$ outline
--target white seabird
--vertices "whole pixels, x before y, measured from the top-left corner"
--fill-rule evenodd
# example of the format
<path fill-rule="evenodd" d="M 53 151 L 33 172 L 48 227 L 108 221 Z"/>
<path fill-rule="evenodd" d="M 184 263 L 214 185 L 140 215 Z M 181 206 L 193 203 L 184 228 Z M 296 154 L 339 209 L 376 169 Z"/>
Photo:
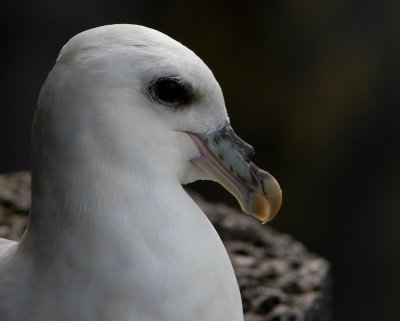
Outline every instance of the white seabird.
<path fill-rule="evenodd" d="M 275 215 L 281 204 L 281 191 L 275 179 L 249 162 L 254 150 L 234 134 L 230 126 L 221 90 L 211 71 L 192 51 L 160 32 L 137 25 L 111 25 L 88 30 L 72 38 L 63 48 L 41 91 L 33 126 L 32 153 L 32 204 L 28 228 L 20 243 L 0 239 L 0 321 L 243 321 L 243 314 L 239 289 L 229 258 L 219 237 L 207 218 L 185 191 L 181 185 L 199 179 L 211 179 L 220 182 L 238 199 L 244 211 L 266 222 Z"/>

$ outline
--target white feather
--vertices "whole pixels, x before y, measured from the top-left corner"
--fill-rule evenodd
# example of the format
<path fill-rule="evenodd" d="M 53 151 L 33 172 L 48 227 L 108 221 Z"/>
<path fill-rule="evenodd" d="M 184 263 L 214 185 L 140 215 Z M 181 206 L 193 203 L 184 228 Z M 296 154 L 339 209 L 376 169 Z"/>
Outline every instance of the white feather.
<path fill-rule="evenodd" d="M 189 163 L 199 152 L 185 131 L 205 132 L 216 128 L 228 120 L 221 90 L 210 70 L 193 52 L 174 40 L 154 30 L 135 25 L 114 25 L 93 29 L 77 35 L 65 45 L 41 92 L 33 128 L 32 155 L 32 205 L 28 230 L 18 245 L 5 241 L 0 241 L 0 320 L 5 321 L 129 321 L 243 321 L 240 293 L 235 276 L 226 251 L 218 235 L 204 214 L 181 187 L 183 183 L 205 177 Z M 190 107 L 174 110 L 151 101 L 144 91 L 144 87 L 151 79 L 169 74 L 178 75 L 193 85 L 200 97 Z"/>

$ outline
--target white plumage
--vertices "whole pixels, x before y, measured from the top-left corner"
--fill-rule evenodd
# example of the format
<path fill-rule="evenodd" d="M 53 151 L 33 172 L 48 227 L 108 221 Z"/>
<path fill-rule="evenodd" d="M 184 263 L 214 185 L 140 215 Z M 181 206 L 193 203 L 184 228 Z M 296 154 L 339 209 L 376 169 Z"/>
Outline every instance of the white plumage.
<path fill-rule="evenodd" d="M 223 244 L 208 219 L 183 189 L 182 184 L 199 179 L 213 179 L 209 174 L 193 164 L 191 160 L 204 157 L 188 133 L 212 133 L 227 126 L 228 119 L 221 90 L 211 71 L 193 52 L 174 40 L 154 30 L 134 25 L 114 25 L 92 29 L 75 36 L 64 47 L 41 92 L 33 126 L 32 155 L 32 204 L 28 229 L 20 243 L 0 239 L 0 321 L 242 321 L 243 317 L 240 294 L 234 272 Z M 176 92 L 175 103 L 169 98 L 171 86 L 190 93 Z M 163 101 L 164 96 L 172 101 Z"/>

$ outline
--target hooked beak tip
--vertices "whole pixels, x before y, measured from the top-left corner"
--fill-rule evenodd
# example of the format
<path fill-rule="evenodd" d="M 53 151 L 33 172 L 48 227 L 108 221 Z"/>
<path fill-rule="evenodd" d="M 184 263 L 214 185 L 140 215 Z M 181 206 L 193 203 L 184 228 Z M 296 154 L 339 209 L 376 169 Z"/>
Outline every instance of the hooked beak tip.
<path fill-rule="evenodd" d="M 227 125 L 214 132 L 205 134 L 197 134 L 188 132 L 189 136 L 193 139 L 199 150 L 201 157 L 192 159 L 192 163 L 207 173 L 222 185 L 236 197 L 243 211 L 259 219 L 264 224 L 271 220 L 275 217 L 281 206 L 282 200 L 282 192 L 278 183 L 274 177 L 267 172 L 257 167 L 254 163 L 250 162 L 248 158 L 253 150 L 250 145 L 241 140 L 233 131 L 229 125 Z"/>
<path fill-rule="evenodd" d="M 245 206 L 245 212 L 257 218 L 264 224 L 272 220 L 277 214 L 280 209 L 282 202 L 282 192 L 280 187 L 278 183 L 274 177 L 268 173 L 264 171 L 262 171 L 263 178 L 262 182 L 263 186 L 262 192 L 252 191 L 249 195 L 248 206 Z"/>
<path fill-rule="evenodd" d="M 269 197 L 268 196 L 269 205 L 269 209 L 267 217 L 263 220 L 262 219 L 262 224 L 264 224 L 272 220 L 277 214 L 280 209 L 282 202 L 282 193 L 278 194 L 276 194 Z"/>

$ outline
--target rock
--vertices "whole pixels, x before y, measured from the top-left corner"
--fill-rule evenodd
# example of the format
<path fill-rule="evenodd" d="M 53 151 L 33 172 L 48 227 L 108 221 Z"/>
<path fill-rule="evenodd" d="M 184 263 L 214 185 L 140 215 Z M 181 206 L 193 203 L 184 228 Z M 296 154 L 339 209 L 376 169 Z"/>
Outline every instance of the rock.
<path fill-rule="evenodd" d="M 330 272 L 329 263 L 324 259 L 307 251 L 303 245 L 287 235 L 277 232 L 266 226 L 261 224 L 253 218 L 223 204 L 215 204 L 207 202 L 195 193 L 191 193 L 193 197 L 213 223 L 224 243 L 230 256 L 241 290 L 246 321 L 330 321 Z M 0 175 L 0 237 L 18 240 L 22 235 L 26 227 L 30 202 L 30 172 L 18 172 Z"/>
<path fill-rule="evenodd" d="M 205 201 L 196 194 L 192 194 L 193 197 L 213 223 L 224 243 L 231 258 L 239 284 L 241 290 L 246 321 L 325 321 L 330 320 L 330 288 L 331 280 L 329 263 L 324 259 L 310 252 L 300 243 L 289 236 L 275 231 L 249 216 L 222 204 L 213 204 Z"/>
<path fill-rule="evenodd" d="M 23 212 L 27 213 L 29 209 L 31 202 L 31 180 L 29 172 L 15 172 L 17 173 L 4 174 L 0 175 L 0 201 L 3 206 L 9 207 L 19 212 Z"/>
<path fill-rule="evenodd" d="M 31 192 L 30 194 L 31 183 L 30 172 L 15 172 L 17 173 L 5 174 L 0 175 L 0 237 L 14 240 L 18 240 L 22 236 L 27 224 L 27 216 L 31 202 Z"/>

